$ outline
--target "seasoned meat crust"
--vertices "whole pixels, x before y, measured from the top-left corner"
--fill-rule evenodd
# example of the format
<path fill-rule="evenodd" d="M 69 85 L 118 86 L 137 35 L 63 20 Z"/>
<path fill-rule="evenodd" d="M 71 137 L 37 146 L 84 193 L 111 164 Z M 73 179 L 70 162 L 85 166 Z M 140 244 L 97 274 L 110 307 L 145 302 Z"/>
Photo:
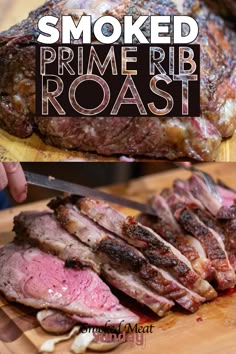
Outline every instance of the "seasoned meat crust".
<path fill-rule="evenodd" d="M 236 35 L 219 16 L 215 14 L 204 5 L 202 1 L 185 0 L 182 5 L 168 0 L 158 3 L 152 0 L 147 1 L 139 0 L 133 1 L 125 0 L 107 1 L 105 8 L 103 3 L 93 1 L 51 0 L 40 8 L 30 13 L 29 18 L 0 34 L 0 126 L 12 134 L 24 138 L 31 135 L 34 130 L 38 131 L 46 143 L 62 148 L 93 152 L 105 155 L 115 155 L 124 154 L 132 156 L 146 156 L 152 158 L 159 158 L 164 157 L 171 159 L 186 157 L 202 161 L 210 161 L 215 159 L 223 137 L 231 136 L 235 130 L 236 101 L 235 97 L 236 83 L 235 55 L 236 51 Z M 115 16 L 120 19 L 125 15 L 154 15 L 187 14 L 196 18 L 199 23 L 200 29 L 198 41 L 201 47 L 201 117 L 183 118 L 130 118 L 118 117 L 114 118 L 100 117 L 73 118 L 69 117 L 57 118 L 35 118 L 35 44 L 37 36 L 37 22 L 41 16 L 49 14 L 57 16 L 64 14 L 81 15 L 81 13 L 90 14 L 96 19 L 105 13 Z M 143 30 L 148 34 L 148 26 Z"/>

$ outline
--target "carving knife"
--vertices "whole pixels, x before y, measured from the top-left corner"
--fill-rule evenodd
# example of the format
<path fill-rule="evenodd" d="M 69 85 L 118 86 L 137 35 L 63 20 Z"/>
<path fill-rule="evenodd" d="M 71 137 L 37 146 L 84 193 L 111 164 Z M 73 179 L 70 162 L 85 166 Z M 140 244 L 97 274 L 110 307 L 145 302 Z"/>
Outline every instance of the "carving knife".
<path fill-rule="evenodd" d="M 85 197 L 92 198 L 105 201 L 110 203 L 115 204 L 139 211 L 145 213 L 156 216 L 155 211 L 148 205 L 144 204 L 131 200 L 115 195 L 111 194 L 92 188 L 73 183 L 47 176 L 26 171 L 24 171 L 26 178 L 28 184 L 62 192 L 80 196 Z"/>

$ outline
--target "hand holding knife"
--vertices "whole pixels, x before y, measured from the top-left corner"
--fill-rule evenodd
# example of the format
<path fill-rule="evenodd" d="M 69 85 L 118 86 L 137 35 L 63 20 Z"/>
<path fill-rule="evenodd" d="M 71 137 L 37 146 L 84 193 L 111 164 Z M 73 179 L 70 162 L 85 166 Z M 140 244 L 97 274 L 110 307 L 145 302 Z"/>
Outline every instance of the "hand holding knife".
<path fill-rule="evenodd" d="M 144 204 L 131 200 L 118 196 L 114 195 L 95 189 L 69 182 L 64 181 L 59 179 L 50 178 L 50 177 L 30 172 L 25 171 L 26 181 L 27 179 L 28 184 L 67 193 L 77 195 L 83 197 L 87 197 L 96 199 L 106 201 L 110 203 L 119 205 L 145 213 L 152 215 L 156 215 L 156 214 L 149 205 Z"/>

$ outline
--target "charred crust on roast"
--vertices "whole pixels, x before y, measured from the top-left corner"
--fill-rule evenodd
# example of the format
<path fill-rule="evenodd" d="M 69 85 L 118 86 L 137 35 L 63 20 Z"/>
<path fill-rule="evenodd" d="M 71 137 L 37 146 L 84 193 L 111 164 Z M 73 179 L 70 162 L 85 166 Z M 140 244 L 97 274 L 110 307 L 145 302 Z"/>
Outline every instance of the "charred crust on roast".
<path fill-rule="evenodd" d="M 150 248 L 151 247 L 157 247 L 161 250 L 167 252 L 169 251 L 169 247 L 167 246 L 156 237 L 153 233 L 146 229 L 142 226 L 134 222 L 133 218 L 127 218 L 126 222 L 123 224 L 122 228 L 122 232 L 123 234 L 131 239 L 135 239 L 140 240 L 146 242 L 146 247 Z"/>
<path fill-rule="evenodd" d="M 78 202 L 78 206 L 81 200 L 85 198 L 77 195 L 71 194 L 73 195 L 67 194 L 66 193 L 61 197 L 57 197 L 51 200 L 47 205 L 49 208 L 56 211 L 58 207 L 62 206 L 66 206 L 67 204 L 71 204 L 76 206 Z"/>
<path fill-rule="evenodd" d="M 64 227 L 66 227 L 71 222 L 69 217 L 68 214 L 67 207 L 63 204 L 59 204 L 54 210 L 57 218 L 60 222 L 60 224 Z"/>
<path fill-rule="evenodd" d="M 151 250 L 147 250 L 143 252 L 146 257 L 147 257 L 150 262 L 156 266 L 158 266 L 166 268 L 170 268 L 182 276 L 186 275 L 189 271 L 189 267 L 184 263 L 176 257 L 174 257 L 170 255 L 159 255 L 159 251 Z"/>
<path fill-rule="evenodd" d="M 130 247 L 126 244 L 122 242 L 118 242 L 117 240 L 108 238 L 105 238 L 97 245 L 96 250 L 104 253 L 108 255 L 111 260 L 116 264 L 126 264 L 128 268 L 129 268 L 135 272 L 139 272 L 139 271 L 144 263 L 146 263 L 146 260 L 138 255 L 133 248 Z"/>
<path fill-rule="evenodd" d="M 50 201 L 47 205 L 50 209 L 57 211 L 57 208 L 61 206 L 62 205 L 66 205 L 67 202 L 68 204 L 68 197 L 57 197 L 51 200 Z"/>
<path fill-rule="evenodd" d="M 229 207 L 230 208 L 222 206 L 218 212 L 217 214 L 217 218 L 219 219 L 226 220 L 235 219 L 236 217 L 236 202 L 234 202 L 234 204 Z"/>
<path fill-rule="evenodd" d="M 84 265 L 76 259 L 74 258 L 69 258 L 65 260 L 65 267 L 68 268 L 79 268 L 79 269 L 83 267 Z"/>
<path fill-rule="evenodd" d="M 180 211 L 179 215 L 178 220 L 180 223 L 185 229 L 185 230 L 189 232 L 200 239 L 206 238 L 205 239 L 204 241 L 208 256 L 211 260 L 221 259 L 225 259 L 226 257 L 225 253 L 219 246 L 216 240 L 212 237 L 211 233 L 206 226 L 203 225 L 197 222 L 196 221 L 196 217 L 188 208 L 184 208 Z M 209 236 L 211 237 L 206 237 Z"/>

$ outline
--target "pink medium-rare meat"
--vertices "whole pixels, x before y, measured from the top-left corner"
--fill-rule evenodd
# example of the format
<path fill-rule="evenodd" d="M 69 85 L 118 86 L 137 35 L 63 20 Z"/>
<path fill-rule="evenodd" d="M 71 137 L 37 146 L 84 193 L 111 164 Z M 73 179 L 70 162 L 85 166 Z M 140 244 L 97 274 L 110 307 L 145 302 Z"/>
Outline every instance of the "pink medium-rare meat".
<path fill-rule="evenodd" d="M 178 281 L 186 287 L 194 291 L 200 295 L 208 299 L 214 298 L 216 294 L 214 290 L 207 281 L 205 281 L 195 272 L 187 258 L 173 246 L 164 240 L 157 234 L 150 229 L 142 225 L 131 218 L 127 217 L 105 203 L 87 198 L 82 198 L 77 204 L 81 211 L 87 216 L 104 228 L 116 234 L 130 244 L 141 250 L 145 257 L 149 260 L 151 264 L 164 269 L 171 273 Z"/>
<path fill-rule="evenodd" d="M 193 194 L 190 189 L 189 182 L 189 180 L 185 180 L 177 179 L 173 182 L 173 192 L 178 195 L 179 200 L 181 200 L 186 203 L 196 205 L 198 208 L 203 209 L 204 209 L 204 207 L 200 200 L 196 198 Z"/>
<path fill-rule="evenodd" d="M 221 138 L 232 135 L 235 130 L 235 98 L 234 94 L 236 85 L 233 57 L 236 49 L 234 32 L 230 30 L 220 17 L 213 15 L 204 4 L 196 1 L 183 1 L 183 6 L 176 6 L 174 2 L 167 0 L 161 3 L 139 0 L 134 2 L 122 0 L 110 1 L 105 4 L 95 1 L 50 0 L 40 8 L 30 13 L 28 19 L 0 34 L 0 93 L 1 97 L 0 106 L 0 123 L 2 127 L 11 133 L 20 137 L 25 137 L 31 135 L 35 127 L 47 143 L 55 145 L 62 148 L 96 152 L 105 155 L 119 154 L 124 155 L 141 155 L 153 158 L 165 157 L 171 159 L 182 157 L 187 157 L 199 160 L 214 160 L 221 142 Z M 200 118 L 136 118 L 90 118 L 39 118 L 35 117 L 35 50 L 34 45 L 38 37 L 37 27 L 38 19 L 43 15 L 51 15 L 58 16 L 71 14 L 79 17 L 83 14 L 91 14 L 93 20 L 105 14 L 115 16 L 120 19 L 125 15 L 169 15 L 182 13 L 190 15 L 199 21 L 200 32 L 198 41 L 201 46 L 201 107 L 202 113 Z M 145 35 L 149 36 L 149 29 L 148 24 L 144 28 Z"/>
<path fill-rule="evenodd" d="M 95 253 L 78 239 L 60 227 L 59 223 L 55 220 L 54 215 L 47 212 L 42 213 L 38 212 L 23 212 L 14 218 L 14 230 L 17 236 L 17 240 L 28 242 L 33 245 L 37 245 L 40 249 L 56 255 L 65 262 L 66 266 L 71 267 L 76 267 L 80 266 L 87 267 L 89 266 L 98 273 L 102 272 L 105 279 L 121 291 L 132 297 L 139 302 L 149 307 L 160 316 L 163 316 L 175 303 L 163 297 L 157 295 L 141 282 L 136 275 L 126 271 L 121 272 L 122 265 L 119 265 L 119 273 L 111 265 L 107 266 L 102 260 L 100 256 Z M 60 325 L 60 316 L 53 315 L 44 320 L 43 324 L 55 328 Z M 65 318 L 65 325 L 62 329 L 66 326 L 67 322 Z"/>
<path fill-rule="evenodd" d="M 32 211 L 28 212 L 22 212 L 14 218 L 14 227 L 13 231 L 15 231 L 18 239 L 28 240 L 33 246 L 37 246 L 43 251 L 52 253 L 65 261 L 67 265 L 72 265 L 82 267 L 89 267 L 99 274 L 100 270 L 100 266 L 99 261 L 91 250 L 77 239 L 63 229 L 57 221 L 54 215 L 48 212 L 35 212 Z"/>
<path fill-rule="evenodd" d="M 25 245 L 18 245 L 11 243 L 0 250 L 0 269 L 1 274 L 0 289 L 9 301 L 16 301 L 25 305 L 40 309 L 45 307 L 57 309 L 82 317 L 94 317 L 96 322 L 96 316 L 100 317 L 105 316 L 109 317 L 119 324 L 118 318 L 122 318 L 128 322 L 136 323 L 139 318 L 129 310 L 122 306 L 117 299 L 111 292 L 108 286 L 92 271 L 88 269 L 84 270 L 77 270 L 65 268 L 64 262 L 56 257 Z"/>
<path fill-rule="evenodd" d="M 234 203 L 236 199 L 236 190 L 232 188 L 230 188 L 224 184 L 222 183 L 224 182 L 219 181 L 217 185 L 217 189 L 219 194 L 220 194 L 222 201 L 223 206 L 229 207 L 234 204 Z M 236 177 L 236 172 L 235 174 L 235 179 Z"/>
<path fill-rule="evenodd" d="M 57 200 L 49 204 L 55 211 L 57 219 L 66 230 L 77 237 L 89 246 L 103 258 L 103 263 L 111 264 L 115 266 L 121 266 L 125 269 L 138 275 L 141 281 L 147 285 L 159 295 L 166 297 L 169 299 L 174 300 L 183 307 L 192 312 L 196 311 L 205 298 L 185 287 L 176 280 L 172 275 L 165 271 L 150 264 L 140 251 L 122 240 L 115 237 L 106 230 L 99 227 L 90 220 L 81 214 L 75 206 L 69 204 L 62 200 L 61 203 Z M 213 294 L 212 293 L 210 288 L 208 295 L 207 288 L 206 291 L 206 296 Z M 97 228 L 95 238 L 94 236 L 95 226 Z M 69 201 L 67 197 L 65 201 Z M 90 229 L 89 225 L 93 226 Z"/>

